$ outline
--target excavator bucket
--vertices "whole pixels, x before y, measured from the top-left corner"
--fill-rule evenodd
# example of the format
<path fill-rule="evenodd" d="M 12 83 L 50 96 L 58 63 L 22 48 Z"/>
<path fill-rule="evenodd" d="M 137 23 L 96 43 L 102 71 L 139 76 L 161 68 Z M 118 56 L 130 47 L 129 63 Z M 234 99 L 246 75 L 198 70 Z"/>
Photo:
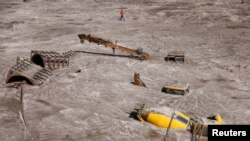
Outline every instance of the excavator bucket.
<path fill-rule="evenodd" d="M 140 79 L 140 74 L 138 73 L 134 73 L 134 84 L 138 86 L 146 87 L 145 83 L 141 81 L 143 80 Z"/>

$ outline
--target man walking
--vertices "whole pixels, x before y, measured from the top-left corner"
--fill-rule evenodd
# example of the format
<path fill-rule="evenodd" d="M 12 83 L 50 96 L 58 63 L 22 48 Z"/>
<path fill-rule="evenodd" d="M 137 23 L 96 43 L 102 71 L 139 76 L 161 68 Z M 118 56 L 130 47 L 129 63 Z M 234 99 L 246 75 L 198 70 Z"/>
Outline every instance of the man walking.
<path fill-rule="evenodd" d="M 120 20 L 126 21 L 125 20 L 125 16 L 124 18 L 125 13 L 123 9 L 120 11 Z"/>

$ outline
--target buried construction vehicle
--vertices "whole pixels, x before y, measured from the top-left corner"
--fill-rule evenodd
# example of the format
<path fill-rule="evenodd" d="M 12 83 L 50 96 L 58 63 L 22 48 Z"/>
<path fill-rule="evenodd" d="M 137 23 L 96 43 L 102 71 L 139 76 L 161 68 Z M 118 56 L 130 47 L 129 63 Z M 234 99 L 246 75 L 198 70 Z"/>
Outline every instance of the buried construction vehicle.
<path fill-rule="evenodd" d="M 138 73 L 134 73 L 134 80 L 133 84 L 138 86 L 145 87 L 146 87 L 145 83 L 140 79 L 140 74 Z"/>
<path fill-rule="evenodd" d="M 169 61 L 177 61 L 184 62 L 185 60 L 185 53 L 182 51 L 171 51 L 169 52 L 168 53 L 166 58 L 165 56 L 165 60 L 167 61 L 171 60 Z"/>
<path fill-rule="evenodd" d="M 190 122 L 190 118 L 182 113 L 177 111 L 175 111 L 167 107 L 153 108 L 148 108 L 144 105 L 146 104 L 137 104 L 134 109 L 135 110 L 137 114 L 136 114 L 138 119 L 143 122 L 145 121 L 154 125 L 158 127 L 165 128 L 183 129 L 187 129 Z"/>
<path fill-rule="evenodd" d="M 67 66 L 69 66 L 69 59 L 70 57 L 75 55 L 77 53 L 73 51 L 68 51 L 61 54 L 54 51 L 37 51 L 33 50 L 32 52 L 31 50 L 31 55 L 30 60 L 31 62 L 44 68 L 50 70 L 52 70 L 60 68 Z"/>
<path fill-rule="evenodd" d="M 189 92 L 189 88 L 190 88 L 188 83 L 182 82 L 172 81 L 174 82 L 171 82 L 166 85 L 162 88 L 162 92 L 169 93 L 169 94 L 184 95 L 188 92 Z"/>
<path fill-rule="evenodd" d="M 222 120 L 221 116 L 218 114 L 215 116 L 210 117 L 206 118 L 191 118 L 188 116 L 178 111 L 176 111 L 170 108 L 166 107 L 150 108 L 145 106 L 145 104 L 137 104 L 134 109 L 136 113 L 136 117 L 139 121 L 143 122 L 147 121 L 146 122 L 154 125 L 158 127 L 170 129 L 174 129 L 187 130 L 191 132 L 193 136 L 192 137 L 197 135 L 202 136 L 207 136 L 207 131 L 208 125 L 221 125 L 223 121 Z"/>
<path fill-rule="evenodd" d="M 81 43 L 84 43 L 85 39 L 86 40 L 90 42 L 93 42 L 99 45 L 100 45 L 100 44 L 110 48 L 114 51 L 113 52 L 114 54 L 115 50 L 119 50 L 128 54 L 129 54 L 130 57 L 135 58 L 141 60 L 149 60 L 151 59 L 150 55 L 144 52 L 142 48 L 140 48 L 136 50 L 125 47 L 118 45 L 117 45 L 110 41 L 97 37 L 94 36 L 89 34 L 90 35 L 83 34 L 79 34 L 78 36 L 81 41 Z"/>
<path fill-rule="evenodd" d="M 16 82 L 20 81 L 19 82 L 25 81 L 30 84 L 35 85 L 41 85 L 48 77 L 52 75 L 52 72 L 43 68 L 40 66 L 36 65 L 25 59 L 22 59 L 19 57 L 18 56 L 16 64 L 12 67 L 9 70 L 7 74 L 6 83 Z"/>
<path fill-rule="evenodd" d="M 77 54 L 73 51 L 68 51 L 61 54 L 58 53 L 53 51 L 31 51 L 31 55 L 30 60 L 24 59 L 20 58 L 22 57 L 17 57 L 17 60 L 15 65 L 9 69 L 6 79 L 6 83 L 16 82 L 20 82 L 25 81 L 29 84 L 36 85 L 41 85 L 48 77 L 52 75 L 52 70 L 67 66 L 69 65 L 69 58 Z"/>

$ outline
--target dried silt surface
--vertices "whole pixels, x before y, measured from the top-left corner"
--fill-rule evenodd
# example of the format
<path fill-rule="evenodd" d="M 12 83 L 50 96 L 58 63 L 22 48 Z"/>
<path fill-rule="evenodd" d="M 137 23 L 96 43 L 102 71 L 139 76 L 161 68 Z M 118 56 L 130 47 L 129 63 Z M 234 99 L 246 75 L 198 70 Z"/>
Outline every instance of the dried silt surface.
<path fill-rule="evenodd" d="M 250 11 L 249 0 L 242 4 L 238 1 L 232 0 L 156 0 L 138 1 L 128 0 L 122 1 L 114 0 L 108 1 L 94 0 L 30 0 L 26 2 L 19 0 L 0 1 L 0 78 L 1 82 L 0 93 L 0 141 L 31 141 L 35 140 L 44 141 L 98 140 L 102 141 L 113 140 L 162 140 L 166 130 L 141 122 L 129 117 L 136 103 L 144 103 L 152 107 L 167 107 L 174 108 L 190 116 L 205 117 L 219 113 L 227 124 L 249 124 L 250 115 L 249 106 L 250 71 L 249 67 L 250 21 L 249 17 Z M 5 87 L 5 79 L 9 68 L 15 64 L 16 57 L 29 58 L 31 50 L 44 50 L 62 53 L 70 50 L 83 51 L 70 60 L 70 66 L 53 70 L 53 74 L 40 86 L 23 85 L 23 103 L 20 102 L 20 89 Z M 82 33 L 95 35 L 104 38 L 120 45 L 136 49 L 141 48 L 153 57 L 153 60 L 141 61 L 121 56 L 128 55 L 118 51 L 113 55 L 111 49 L 88 42 L 81 44 L 77 35 Z M 184 96 L 176 96 L 161 92 L 162 87 L 170 82 L 175 80 L 190 83 L 190 92 Z M 185 51 L 185 63 L 166 62 L 164 59 L 168 51 L 176 51 Z M 190 140 L 190 133 L 186 131 L 176 131 L 170 130 L 170 138 L 177 141 Z M 140 73 L 140 79 L 146 84 L 146 88 L 132 85 L 134 72 Z M 121 8 L 125 13 L 125 21 L 119 21 Z"/>

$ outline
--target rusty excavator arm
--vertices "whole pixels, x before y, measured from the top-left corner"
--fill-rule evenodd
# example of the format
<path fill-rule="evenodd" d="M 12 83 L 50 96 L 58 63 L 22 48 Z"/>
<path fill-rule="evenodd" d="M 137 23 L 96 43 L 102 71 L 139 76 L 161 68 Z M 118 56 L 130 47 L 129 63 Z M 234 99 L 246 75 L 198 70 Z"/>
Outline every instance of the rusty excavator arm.
<path fill-rule="evenodd" d="M 84 34 L 79 34 L 78 36 L 81 41 L 81 43 L 85 43 L 83 42 L 86 40 L 90 42 L 93 42 L 99 45 L 100 45 L 100 44 L 110 48 L 113 49 L 113 53 L 115 49 L 116 51 L 116 49 L 121 51 L 124 52 L 128 53 L 131 57 L 134 57 L 141 60 L 149 60 L 152 58 L 148 55 L 150 54 L 144 53 L 142 48 L 140 48 L 136 50 L 125 47 L 118 45 L 115 44 L 110 41 L 97 37 L 94 36 L 89 34 L 88 35 Z"/>

